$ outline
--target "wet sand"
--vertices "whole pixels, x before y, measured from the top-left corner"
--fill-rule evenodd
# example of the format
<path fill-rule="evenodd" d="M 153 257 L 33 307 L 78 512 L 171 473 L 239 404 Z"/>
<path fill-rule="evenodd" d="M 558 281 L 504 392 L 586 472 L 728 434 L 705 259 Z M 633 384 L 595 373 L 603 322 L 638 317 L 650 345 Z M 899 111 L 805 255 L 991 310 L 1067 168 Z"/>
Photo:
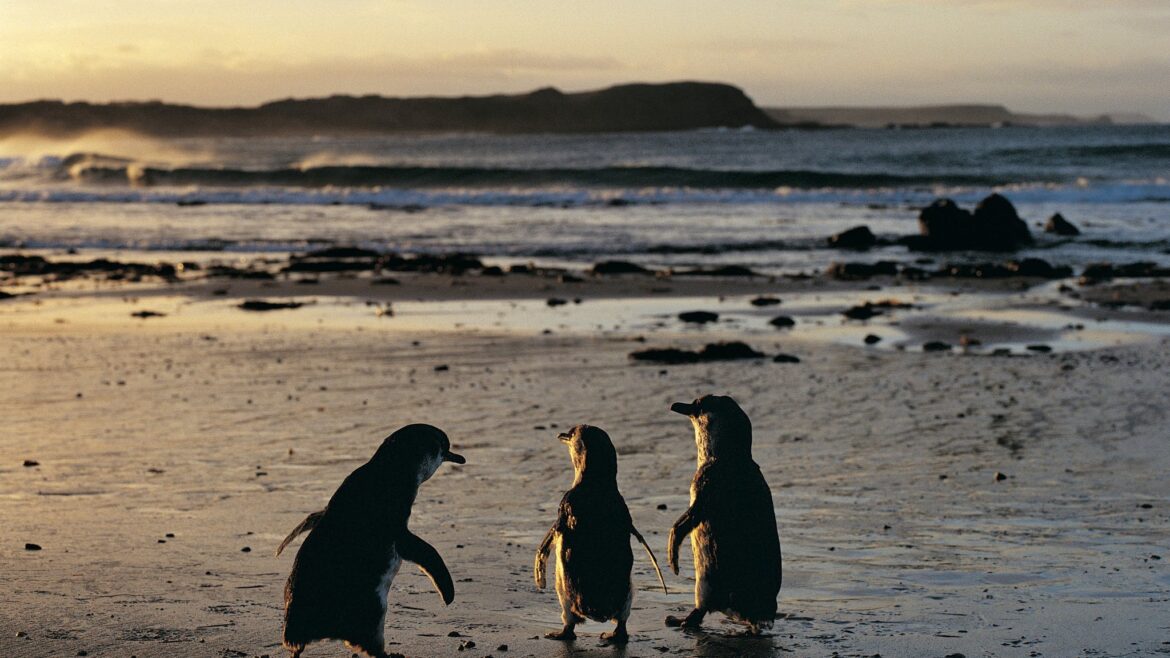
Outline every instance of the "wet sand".
<path fill-rule="evenodd" d="M 9 585 L 0 596 L 0 656 L 279 656 L 282 587 L 298 543 L 274 558 L 276 544 L 306 513 L 320 508 L 344 476 L 370 456 L 382 437 L 407 422 L 431 422 L 446 430 L 469 463 L 444 467 L 420 490 L 411 528 L 440 550 L 456 581 L 456 602 L 446 608 L 417 569 L 403 568 L 391 591 L 387 649 L 415 656 L 897 655 L 1146 655 L 1169 651 L 1170 533 L 1168 340 L 1145 330 L 1077 345 L 1060 339 L 1085 332 L 994 315 L 1005 308 L 1058 313 L 1091 326 L 1106 312 L 1036 292 L 1030 301 L 1003 284 L 974 310 L 947 306 L 947 290 L 815 281 L 668 282 L 632 277 L 577 283 L 507 277 L 503 281 L 397 274 L 398 286 L 324 277 L 315 285 L 234 281 L 171 286 L 86 284 L 0 302 L 0 407 L 7 424 L 0 438 L 0 514 L 6 531 L 0 564 Z M 709 391 L 732 394 L 754 420 L 754 454 L 771 485 L 786 562 L 776 629 L 762 638 L 746 638 L 714 613 L 701 634 L 663 628 L 662 618 L 690 610 L 693 582 L 689 550 L 662 595 L 647 559 L 635 552 L 632 642 L 623 650 L 595 647 L 602 624 L 585 624 L 571 647 L 537 638 L 559 627 L 557 596 L 532 584 L 531 558 L 572 475 L 557 432 L 582 421 L 606 428 L 619 450 L 619 483 L 636 523 L 663 561 L 667 530 L 685 506 L 695 453 L 689 427 L 668 405 Z M 799 364 L 761 360 L 669 366 L 633 364 L 627 353 L 650 346 L 691 347 L 734 337 L 765 352 L 797 355 Z M 895 297 L 922 306 L 855 324 L 838 316 L 850 304 Z M 247 313 L 235 305 L 252 296 L 312 302 L 296 310 Z M 677 310 L 720 311 L 720 322 L 700 330 L 676 321 Z M 990 313 L 994 320 L 978 348 L 964 354 L 956 341 Z M 312 645 L 305 656 L 347 656 L 339 643 Z M 793 330 L 773 330 L 766 320 L 785 312 L 797 319 Z M 950 352 L 922 353 L 927 338 L 954 342 Z M 782 296 L 778 307 L 753 308 L 751 296 Z M 1043 339 L 1058 349 L 1044 354 L 1021 346 Z M 859 337 L 875 331 L 888 337 L 867 349 Z M 1143 312 L 1141 323 L 1164 323 L 1164 313 Z M 995 345 L 1010 345 L 1011 357 L 991 357 Z M 165 313 L 163 317 L 131 318 L 140 309 Z M 1135 321 L 1130 315 L 1109 315 L 1103 323 Z"/>

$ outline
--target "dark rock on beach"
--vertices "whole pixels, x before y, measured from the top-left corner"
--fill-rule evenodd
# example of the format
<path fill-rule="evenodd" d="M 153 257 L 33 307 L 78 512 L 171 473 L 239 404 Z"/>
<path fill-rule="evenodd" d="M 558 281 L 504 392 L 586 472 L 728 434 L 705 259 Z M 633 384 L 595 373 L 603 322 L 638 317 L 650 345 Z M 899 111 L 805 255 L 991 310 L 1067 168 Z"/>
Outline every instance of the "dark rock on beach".
<path fill-rule="evenodd" d="M 159 312 L 148 310 L 142 310 L 131 313 L 132 317 L 144 319 L 156 317 L 165 317 L 166 314 Z"/>
<path fill-rule="evenodd" d="M 887 310 L 894 309 L 911 309 L 914 305 L 891 299 L 874 302 L 865 302 L 864 304 L 852 307 L 842 312 L 847 319 L 860 320 L 866 320 L 882 314 Z"/>
<path fill-rule="evenodd" d="M 671 276 L 699 276 L 722 277 L 752 277 L 761 276 L 760 274 L 746 267 L 734 265 L 728 265 L 715 268 L 697 268 L 689 270 L 677 271 L 671 271 Z"/>
<path fill-rule="evenodd" d="M 776 317 L 769 321 L 770 325 L 777 328 L 790 328 L 796 325 L 795 320 L 789 316 L 782 315 Z"/>
<path fill-rule="evenodd" d="M 699 352 L 674 348 L 640 350 L 629 354 L 629 358 L 633 360 L 667 364 L 686 364 L 704 362 L 764 358 L 766 355 L 739 341 L 706 344 Z"/>
<path fill-rule="evenodd" d="M 780 353 L 773 357 L 772 361 L 776 363 L 800 363 L 800 359 L 793 355 Z"/>
<path fill-rule="evenodd" d="M 924 344 L 922 348 L 924 352 L 936 352 L 949 351 L 953 348 L 950 344 L 940 341 L 932 341 Z"/>
<path fill-rule="evenodd" d="M 841 280 L 862 280 L 877 276 L 897 276 L 899 272 L 898 264 L 892 261 L 879 261 L 875 263 L 843 263 L 835 262 L 830 264 L 825 273 L 830 277 Z"/>
<path fill-rule="evenodd" d="M 210 278 L 223 278 L 249 280 L 272 280 L 276 278 L 272 273 L 262 269 L 246 268 L 241 268 L 225 265 L 212 265 L 205 270 L 206 276 Z"/>
<path fill-rule="evenodd" d="M 920 235 L 905 238 L 901 241 L 912 249 L 931 251 L 955 251 L 962 250 L 985 251 L 1012 251 L 1032 243 L 1033 239 L 1026 224 L 1019 216 L 1015 208 L 1008 199 L 998 194 L 992 194 L 982 200 L 976 207 L 973 213 L 961 208 L 952 199 L 939 199 L 920 211 L 919 220 Z"/>
<path fill-rule="evenodd" d="M 708 344 L 699 352 L 700 360 L 707 361 L 730 360 L 764 358 L 764 354 L 739 341 L 724 342 Z"/>
<path fill-rule="evenodd" d="M 752 306 L 761 307 L 772 306 L 781 304 L 781 300 L 773 296 L 758 296 L 749 301 Z"/>
<path fill-rule="evenodd" d="M 874 247 L 877 243 L 877 238 L 867 226 L 861 225 L 847 230 L 829 237 L 827 241 L 829 246 L 840 249 L 857 250 L 866 250 Z"/>
<path fill-rule="evenodd" d="M 1075 236 L 1080 235 L 1080 230 L 1059 213 L 1056 213 L 1049 218 L 1044 227 L 1044 232 L 1063 236 Z"/>
<path fill-rule="evenodd" d="M 716 313 L 705 311 L 690 311 L 688 312 L 683 312 L 678 315 L 678 319 L 687 323 L 701 324 L 712 323 L 718 321 L 719 315 Z"/>
<path fill-rule="evenodd" d="M 279 310 L 287 310 L 299 308 L 305 304 L 301 302 L 272 302 L 264 300 L 246 300 L 238 305 L 241 310 L 261 312 Z"/>
<path fill-rule="evenodd" d="M 169 263 L 126 263 L 102 258 L 89 261 L 52 261 L 40 256 L 27 256 L 19 254 L 0 256 L 0 271 L 6 271 L 18 276 L 33 276 L 52 277 L 57 280 L 66 280 L 80 277 L 100 275 L 109 280 L 137 281 L 147 277 L 154 277 L 173 282 L 178 280 L 176 267 Z"/>

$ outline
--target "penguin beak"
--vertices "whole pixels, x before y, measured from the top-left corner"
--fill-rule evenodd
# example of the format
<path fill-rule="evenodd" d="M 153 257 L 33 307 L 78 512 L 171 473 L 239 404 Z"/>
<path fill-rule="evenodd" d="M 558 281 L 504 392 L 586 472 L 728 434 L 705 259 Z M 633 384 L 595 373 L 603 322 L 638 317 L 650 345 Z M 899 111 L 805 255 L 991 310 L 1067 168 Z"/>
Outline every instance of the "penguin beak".
<path fill-rule="evenodd" d="M 698 411 L 697 407 L 694 404 L 678 402 L 671 405 L 670 411 L 688 416 L 695 416 Z"/>
<path fill-rule="evenodd" d="M 571 434 L 566 432 L 567 433 L 562 433 L 558 434 L 557 439 L 563 442 L 567 443 L 571 440 L 572 436 Z"/>
<path fill-rule="evenodd" d="M 452 452 L 448 450 L 443 453 L 443 461 L 452 462 L 456 464 L 466 464 L 466 459 L 462 456 Z"/>

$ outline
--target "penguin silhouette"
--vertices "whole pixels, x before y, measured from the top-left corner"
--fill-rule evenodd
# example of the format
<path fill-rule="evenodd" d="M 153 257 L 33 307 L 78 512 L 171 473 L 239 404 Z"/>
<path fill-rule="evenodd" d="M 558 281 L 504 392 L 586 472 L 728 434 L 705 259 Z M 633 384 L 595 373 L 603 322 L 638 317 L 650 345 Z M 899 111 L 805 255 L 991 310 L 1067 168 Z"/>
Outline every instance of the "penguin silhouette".
<path fill-rule="evenodd" d="M 417 564 L 431 580 L 446 605 L 454 599 L 453 581 L 439 553 L 432 546 L 409 531 L 407 525 L 420 484 L 432 476 L 443 461 L 465 464 L 465 458 L 450 451 L 450 442 L 445 432 L 426 424 L 405 425 L 385 439 L 370 460 L 347 476 L 323 510 L 311 514 L 288 535 L 277 549 L 277 556 L 299 533 L 310 532 L 295 557 L 285 589 L 285 618 L 283 642 L 293 658 L 298 658 L 308 643 L 328 639 L 343 640 L 350 649 L 378 658 L 385 658 L 384 633 L 388 591 L 403 559 Z"/>
<path fill-rule="evenodd" d="M 633 558 L 630 542 L 631 534 L 646 548 L 665 593 L 666 587 L 656 559 L 643 537 L 634 526 L 627 506 L 617 487 L 617 455 L 609 436 L 600 428 L 580 424 L 557 438 L 568 445 L 575 472 L 573 486 L 562 496 L 556 521 L 546 534 L 537 551 L 535 559 L 535 581 L 539 588 L 545 588 L 546 560 L 555 543 L 556 555 L 556 589 L 562 609 L 562 631 L 545 634 L 547 638 L 569 642 L 577 638 L 573 628 L 585 619 L 617 622 L 614 631 L 601 636 L 606 643 L 621 644 L 628 640 L 626 622 L 630 613 L 633 595 L 631 572 Z"/>
<path fill-rule="evenodd" d="M 747 624 L 752 635 L 773 626 L 782 576 L 781 551 L 770 489 L 751 454 L 751 422 L 739 406 L 731 397 L 708 395 L 689 403 L 675 403 L 670 410 L 689 416 L 694 427 L 698 466 L 690 488 L 690 505 L 672 527 L 668 541 L 668 564 L 678 574 L 678 549 L 684 538 L 690 535 L 696 575 L 695 608 L 685 618 L 667 617 L 667 626 L 699 627 L 707 611 L 719 611 L 736 621 Z"/>

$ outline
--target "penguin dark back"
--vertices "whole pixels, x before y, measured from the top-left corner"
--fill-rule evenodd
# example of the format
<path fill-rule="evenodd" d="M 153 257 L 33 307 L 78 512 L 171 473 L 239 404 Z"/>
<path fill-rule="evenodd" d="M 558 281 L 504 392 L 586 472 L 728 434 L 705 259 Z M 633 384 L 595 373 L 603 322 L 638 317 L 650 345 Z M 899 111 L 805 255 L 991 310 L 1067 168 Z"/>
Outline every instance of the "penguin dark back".
<path fill-rule="evenodd" d="M 330 639 L 343 640 L 349 648 L 376 657 L 385 656 L 384 627 L 390 586 L 403 560 L 416 563 L 430 579 L 446 605 L 454 600 L 453 580 L 440 555 L 431 545 L 408 530 L 408 521 L 420 485 L 432 476 L 444 461 L 463 464 L 465 458 L 452 452 L 449 439 L 443 431 L 430 425 L 417 424 L 405 426 L 384 439 L 372 458 L 347 476 L 324 509 L 309 515 L 282 541 L 277 554 L 302 532 L 310 532 L 294 559 L 285 590 L 285 621 L 283 642 L 293 658 L 297 658 L 309 642 Z"/>

